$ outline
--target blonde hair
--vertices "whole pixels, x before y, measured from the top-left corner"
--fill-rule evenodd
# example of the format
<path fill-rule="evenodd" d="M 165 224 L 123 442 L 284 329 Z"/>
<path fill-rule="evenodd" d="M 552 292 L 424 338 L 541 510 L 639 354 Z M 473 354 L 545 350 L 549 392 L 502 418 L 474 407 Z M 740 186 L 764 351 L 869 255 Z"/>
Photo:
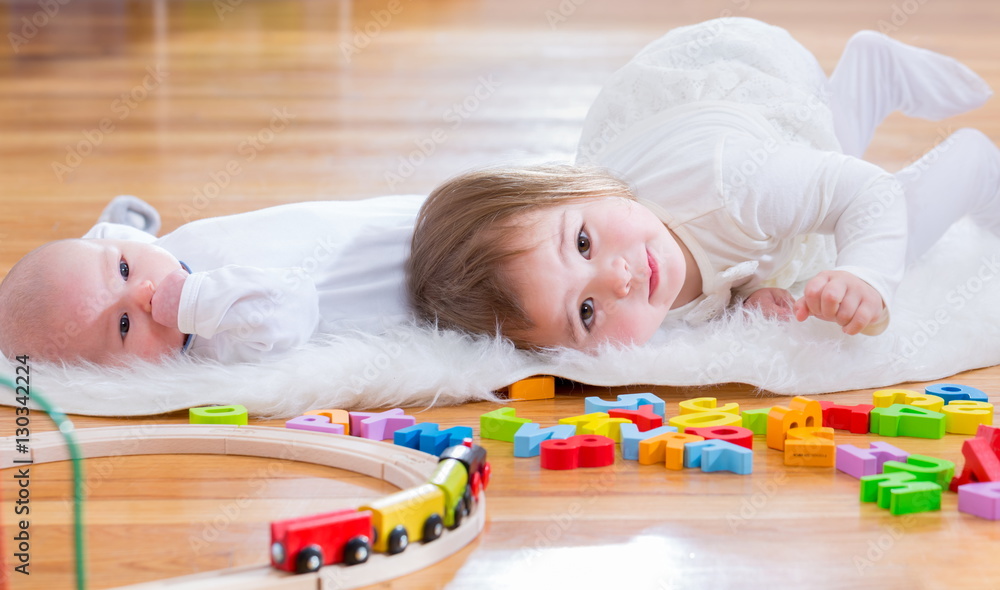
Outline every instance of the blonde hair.
<path fill-rule="evenodd" d="M 434 190 L 422 207 L 417 219 L 406 269 L 408 292 L 417 317 L 446 328 L 486 334 L 502 333 L 524 349 L 533 345 L 517 336 L 533 327 L 515 291 L 516 286 L 504 273 L 504 263 L 526 250 L 514 248 L 511 238 L 526 229 L 515 218 L 524 213 L 580 200 L 613 197 L 635 198 L 627 184 L 600 168 L 563 165 L 539 165 L 527 167 L 502 167 L 470 172 L 451 179 Z"/>

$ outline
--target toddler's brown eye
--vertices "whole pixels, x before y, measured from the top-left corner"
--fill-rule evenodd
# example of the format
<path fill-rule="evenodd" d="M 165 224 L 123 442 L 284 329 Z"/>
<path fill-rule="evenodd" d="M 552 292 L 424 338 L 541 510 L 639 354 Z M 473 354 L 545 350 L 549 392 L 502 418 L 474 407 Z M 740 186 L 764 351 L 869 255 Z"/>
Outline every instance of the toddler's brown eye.
<path fill-rule="evenodd" d="M 581 230 L 577 238 L 577 247 L 579 252 L 586 257 L 589 253 L 591 246 L 591 241 L 589 237 L 586 232 Z"/>
<path fill-rule="evenodd" d="M 580 305 L 580 318 L 586 328 L 589 330 L 594 314 L 593 299 L 587 299 Z"/>

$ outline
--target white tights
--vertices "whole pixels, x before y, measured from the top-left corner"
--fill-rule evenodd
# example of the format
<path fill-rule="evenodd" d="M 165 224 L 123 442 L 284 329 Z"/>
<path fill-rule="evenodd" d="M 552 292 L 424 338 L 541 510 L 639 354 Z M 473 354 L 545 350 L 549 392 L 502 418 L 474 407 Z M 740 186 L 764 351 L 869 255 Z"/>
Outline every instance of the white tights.
<path fill-rule="evenodd" d="M 829 80 L 830 100 L 836 133 L 845 154 L 861 157 L 872 138 L 876 128 L 889 113 L 898 110 L 910 116 L 938 120 L 979 107 L 993 94 L 988 85 L 973 72 L 955 60 L 933 52 L 909 46 L 872 31 L 862 31 L 850 39 L 836 68 Z M 911 263 L 929 249 L 953 223 L 965 215 L 970 215 L 980 224 L 1000 235 L 1000 151 L 987 136 L 976 130 L 962 128 L 936 146 L 916 162 L 895 174 L 904 187 L 907 203 L 909 239 L 906 263 Z"/>

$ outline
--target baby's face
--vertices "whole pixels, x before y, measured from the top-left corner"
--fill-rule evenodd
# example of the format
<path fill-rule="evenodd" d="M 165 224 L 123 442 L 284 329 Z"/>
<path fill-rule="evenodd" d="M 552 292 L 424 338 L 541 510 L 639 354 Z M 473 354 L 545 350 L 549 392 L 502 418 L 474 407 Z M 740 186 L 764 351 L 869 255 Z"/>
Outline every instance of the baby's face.
<path fill-rule="evenodd" d="M 152 361 L 181 352 L 186 337 L 179 330 L 155 323 L 152 316 L 152 298 L 161 280 L 167 275 L 181 267 L 179 261 L 163 249 L 153 245 L 130 241 L 88 239 L 59 242 L 42 251 L 43 257 L 39 263 L 46 264 L 52 280 L 49 288 L 56 290 L 57 303 L 48 324 L 55 333 L 46 335 L 52 351 L 46 356 L 55 356 L 64 360 L 82 359 L 101 364 L 121 364 L 136 357 Z"/>
<path fill-rule="evenodd" d="M 651 338 L 677 298 L 684 281 L 686 269 L 684 254 L 673 235 L 649 209 L 632 200 L 610 197 L 583 201 L 527 212 L 517 225 L 532 228 L 512 243 L 517 248 L 527 248 L 527 252 L 512 259 L 505 269 L 516 286 L 515 291 L 535 327 L 519 337 L 538 346 L 561 346 L 590 351 L 605 342 L 624 344 L 643 344 Z"/>

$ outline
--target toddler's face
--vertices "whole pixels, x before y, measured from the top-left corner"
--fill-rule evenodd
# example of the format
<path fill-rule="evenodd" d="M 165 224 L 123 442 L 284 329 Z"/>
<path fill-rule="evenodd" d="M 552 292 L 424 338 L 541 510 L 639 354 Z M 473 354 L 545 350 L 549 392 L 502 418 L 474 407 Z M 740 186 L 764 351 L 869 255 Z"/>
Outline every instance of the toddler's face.
<path fill-rule="evenodd" d="M 43 251 L 44 257 L 39 263 L 46 264 L 52 280 L 50 287 L 56 291 L 57 303 L 48 324 L 57 333 L 46 335 L 56 357 L 67 360 L 82 359 L 101 364 L 120 364 L 133 357 L 154 361 L 166 355 L 174 355 L 181 351 L 186 336 L 178 330 L 155 323 L 152 316 L 152 297 L 161 280 L 167 275 L 181 267 L 179 261 L 163 249 L 153 245 L 130 241 L 89 239 L 58 242 Z"/>
<path fill-rule="evenodd" d="M 515 283 L 515 290 L 534 326 L 528 333 L 518 335 L 537 346 L 561 346 L 590 351 L 605 342 L 642 344 L 650 339 L 677 298 L 684 281 L 686 269 L 684 254 L 673 235 L 650 210 L 637 202 L 622 198 L 609 198 L 582 201 L 526 212 L 521 220 L 532 228 L 514 241 L 513 246 L 529 250 L 511 260 L 505 270 Z"/>

